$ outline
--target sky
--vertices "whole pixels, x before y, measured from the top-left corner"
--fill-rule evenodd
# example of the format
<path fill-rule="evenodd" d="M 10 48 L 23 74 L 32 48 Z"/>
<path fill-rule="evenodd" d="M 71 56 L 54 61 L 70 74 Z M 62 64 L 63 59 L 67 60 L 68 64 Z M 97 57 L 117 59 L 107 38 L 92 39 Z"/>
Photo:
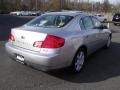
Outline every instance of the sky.
<path fill-rule="evenodd" d="M 115 4 L 120 3 L 120 0 L 108 0 L 111 2 L 109 3 Z M 93 1 L 98 1 L 103 2 L 105 0 L 90 0 Z"/>
<path fill-rule="evenodd" d="M 115 4 L 120 3 L 120 0 L 109 0 L 110 2 Z"/>
<path fill-rule="evenodd" d="M 110 0 L 108 1 L 112 4 L 116 4 L 120 3 L 120 0 Z M 89 0 L 90 2 L 94 1 L 95 2 L 101 2 L 101 3 L 105 0 Z M 80 1 L 78 0 L 69 0 L 72 1 Z M 89 1 L 87 0 L 80 0 L 83 1 Z"/>

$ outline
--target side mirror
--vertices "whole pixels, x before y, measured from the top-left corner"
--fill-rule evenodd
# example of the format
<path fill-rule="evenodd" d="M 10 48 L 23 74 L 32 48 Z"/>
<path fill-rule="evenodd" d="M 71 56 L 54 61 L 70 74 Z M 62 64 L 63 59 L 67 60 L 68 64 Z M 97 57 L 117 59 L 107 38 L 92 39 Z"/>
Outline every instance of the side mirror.
<path fill-rule="evenodd" d="M 104 25 L 101 25 L 99 29 L 103 29 L 102 30 L 104 29 L 108 29 L 108 27 Z"/>
<path fill-rule="evenodd" d="M 100 25 L 99 27 L 94 27 L 94 29 L 98 29 L 103 30 L 104 29 L 108 29 L 108 27 L 104 25 Z"/>

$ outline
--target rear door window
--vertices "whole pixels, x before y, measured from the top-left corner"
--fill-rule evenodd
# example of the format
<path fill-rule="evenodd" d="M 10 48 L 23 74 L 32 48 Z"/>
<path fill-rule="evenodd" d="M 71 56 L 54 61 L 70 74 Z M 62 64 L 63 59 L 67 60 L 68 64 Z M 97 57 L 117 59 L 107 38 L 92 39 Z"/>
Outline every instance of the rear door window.
<path fill-rule="evenodd" d="M 97 18 L 93 17 L 92 16 L 93 25 L 94 23 L 94 28 L 100 27 L 102 24 L 101 23 Z"/>
<path fill-rule="evenodd" d="M 94 26 L 92 20 L 89 16 L 82 18 L 84 26 L 86 30 L 90 30 L 94 28 Z"/>

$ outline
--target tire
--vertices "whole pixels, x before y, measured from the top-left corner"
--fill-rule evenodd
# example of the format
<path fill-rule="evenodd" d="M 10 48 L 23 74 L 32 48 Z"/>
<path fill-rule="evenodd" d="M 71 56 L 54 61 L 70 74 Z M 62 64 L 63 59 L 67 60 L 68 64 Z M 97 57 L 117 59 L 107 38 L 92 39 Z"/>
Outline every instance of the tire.
<path fill-rule="evenodd" d="M 105 49 L 108 49 L 110 47 L 111 43 L 111 37 L 109 35 L 107 42 L 105 46 Z"/>
<path fill-rule="evenodd" d="M 82 69 L 83 68 L 86 57 L 86 54 L 84 49 L 82 49 L 78 50 L 78 51 L 74 57 L 71 67 L 72 71 L 75 73 L 79 73 Z"/>

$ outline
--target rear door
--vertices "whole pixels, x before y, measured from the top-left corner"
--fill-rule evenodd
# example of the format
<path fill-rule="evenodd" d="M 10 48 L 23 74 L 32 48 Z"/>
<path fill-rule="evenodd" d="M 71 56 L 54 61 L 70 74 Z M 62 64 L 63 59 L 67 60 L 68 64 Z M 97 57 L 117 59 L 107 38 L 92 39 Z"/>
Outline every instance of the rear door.
<path fill-rule="evenodd" d="M 86 16 L 84 17 L 80 20 L 80 22 L 81 32 L 83 36 L 84 40 L 84 44 L 87 45 L 88 51 L 89 52 L 91 53 L 95 51 L 98 47 L 97 48 L 98 40 L 97 38 L 98 30 L 94 29 L 94 25 L 92 21 L 91 16 Z"/>
<path fill-rule="evenodd" d="M 100 29 L 100 28 L 102 24 L 97 18 L 93 17 L 92 16 L 92 20 L 94 24 L 94 29 L 98 30 L 97 36 L 98 44 L 97 46 L 100 47 L 104 45 L 105 45 L 105 44 L 107 40 L 108 35 L 105 31 L 105 29 Z"/>

